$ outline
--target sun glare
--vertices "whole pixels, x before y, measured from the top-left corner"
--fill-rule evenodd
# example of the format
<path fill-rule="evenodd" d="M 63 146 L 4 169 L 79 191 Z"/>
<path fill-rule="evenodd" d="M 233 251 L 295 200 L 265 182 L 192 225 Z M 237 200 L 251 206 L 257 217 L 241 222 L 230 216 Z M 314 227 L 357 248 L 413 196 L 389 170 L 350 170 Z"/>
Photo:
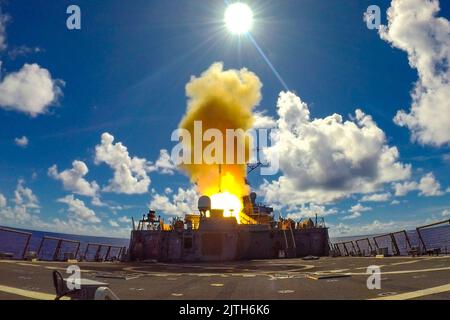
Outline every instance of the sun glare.
<path fill-rule="evenodd" d="M 250 31 L 253 25 L 253 13 L 251 9 L 247 4 L 240 2 L 235 3 L 231 4 L 227 7 L 225 14 L 225 21 L 226 25 L 230 32 L 234 34 L 241 35 L 246 33 Z"/>

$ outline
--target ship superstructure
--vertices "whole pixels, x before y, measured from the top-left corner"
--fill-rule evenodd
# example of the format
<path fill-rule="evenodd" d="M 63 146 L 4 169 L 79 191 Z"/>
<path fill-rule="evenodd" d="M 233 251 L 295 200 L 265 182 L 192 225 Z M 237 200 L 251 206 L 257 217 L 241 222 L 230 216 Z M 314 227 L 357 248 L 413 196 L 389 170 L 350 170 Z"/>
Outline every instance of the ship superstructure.
<path fill-rule="evenodd" d="M 297 223 L 290 219 L 283 219 L 279 217 L 275 221 L 273 208 L 257 203 L 255 192 L 242 198 L 242 210 L 239 214 L 238 218 L 234 215 L 226 217 L 222 209 L 212 209 L 210 197 L 204 196 L 200 197 L 198 201 L 199 214 L 192 214 L 186 215 L 184 220 L 176 219 L 171 224 L 167 224 L 152 210 L 139 221 L 132 231 L 129 251 L 131 260 L 137 261 L 150 260 L 178 262 L 183 261 L 228 261 L 246 259 L 268 259 L 285 257 L 290 258 L 312 255 L 317 256 L 325 256 L 329 254 L 329 245 L 328 228 L 323 223 L 314 222 L 310 219 Z"/>

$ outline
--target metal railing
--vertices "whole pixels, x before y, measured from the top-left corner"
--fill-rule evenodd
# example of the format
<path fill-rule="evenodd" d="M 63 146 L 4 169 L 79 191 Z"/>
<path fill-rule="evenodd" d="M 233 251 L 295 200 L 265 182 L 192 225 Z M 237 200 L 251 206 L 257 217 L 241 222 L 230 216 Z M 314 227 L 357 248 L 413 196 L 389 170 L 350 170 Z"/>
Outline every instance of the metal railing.
<path fill-rule="evenodd" d="M 79 251 L 81 242 L 79 241 L 60 238 L 48 236 L 44 236 L 41 241 L 37 251 L 37 258 L 45 260 L 44 258 L 45 258 L 42 253 L 43 253 L 44 244 L 49 241 L 53 241 L 56 242 L 56 246 L 53 252 L 52 256 L 50 260 L 52 261 L 56 261 L 60 260 L 60 255 L 63 244 L 69 243 L 71 244 L 75 244 L 76 247 L 75 252 L 73 255 L 74 260 L 78 256 Z"/>
<path fill-rule="evenodd" d="M 450 247 L 450 228 L 443 230 L 446 232 L 445 236 L 437 234 L 434 238 L 430 236 L 428 239 L 424 236 L 424 231 L 429 230 L 440 225 L 450 224 L 450 219 L 418 227 L 414 230 L 407 231 L 403 230 L 382 234 L 350 240 L 338 242 L 331 242 L 330 248 L 335 256 L 352 256 L 350 255 L 367 256 L 359 244 L 366 243 L 369 250 L 369 256 L 375 255 L 386 249 L 391 249 L 392 255 L 398 256 L 416 254 L 436 254 L 443 253 L 447 254 L 447 242 Z M 412 240 L 415 230 L 417 237 L 417 245 L 414 245 Z M 404 241 L 400 241 L 399 236 L 403 236 Z M 434 247 L 431 241 L 432 238 L 434 241 Z M 388 244 L 383 246 L 383 242 Z"/>
<path fill-rule="evenodd" d="M 122 260 L 127 251 L 127 247 L 109 244 L 91 243 L 82 243 L 81 241 L 44 235 L 43 237 L 33 237 L 33 233 L 4 227 L 0 227 L 0 258 L 13 259 L 19 259 L 24 260 L 28 258 L 36 258 L 40 260 L 53 261 L 61 261 L 71 259 L 76 259 L 88 261 L 105 261 Z M 94 258 L 89 260 L 88 253 L 91 248 L 96 248 Z M 37 249 L 36 253 L 30 251 L 30 244 L 32 241 Z M 16 237 L 20 236 L 20 241 Z"/>
<path fill-rule="evenodd" d="M 96 248 L 96 251 L 93 259 L 91 260 L 93 261 L 104 262 L 102 261 L 120 260 L 125 253 L 126 251 L 126 247 L 114 245 L 95 243 L 87 243 L 82 260 L 89 261 L 91 261 L 88 255 L 90 247 L 91 248 Z M 117 256 L 112 256 L 111 253 L 112 249 L 118 249 L 118 251 Z M 104 256 L 102 256 L 101 251 L 106 248 L 106 252 Z"/>
<path fill-rule="evenodd" d="M 8 234 L 23 236 L 25 240 L 23 247 L 19 252 L 19 256 L 21 259 L 25 259 L 27 255 L 30 242 L 32 235 L 32 233 L 16 230 L 8 228 L 0 227 L 0 231 L 1 233 L 5 233 L 7 235 L 4 237 L 8 237 Z M 16 249 L 14 248 L 8 248 L 9 241 L 5 240 L 1 243 L 5 245 L 6 245 L 6 250 L 16 251 Z M 16 255 L 13 253 L 7 252 L 3 252 L 6 254 L 11 254 L 13 259 Z M 9 247 L 13 247 L 12 245 Z"/>

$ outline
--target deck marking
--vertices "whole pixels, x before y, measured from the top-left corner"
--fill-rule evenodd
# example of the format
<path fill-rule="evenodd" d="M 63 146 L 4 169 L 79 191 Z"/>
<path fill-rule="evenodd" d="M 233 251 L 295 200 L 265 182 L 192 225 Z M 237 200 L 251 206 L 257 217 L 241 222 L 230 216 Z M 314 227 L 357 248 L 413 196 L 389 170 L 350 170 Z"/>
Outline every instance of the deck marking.
<path fill-rule="evenodd" d="M 288 294 L 293 293 L 296 291 L 292 290 L 279 290 L 278 293 L 281 294 Z"/>
<path fill-rule="evenodd" d="M 17 265 L 25 266 L 40 267 L 40 265 L 28 263 L 17 263 Z"/>
<path fill-rule="evenodd" d="M 346 277 L 350 277 L 350 275 L 348 274 L 338 274 L 334 273 L 330 274 L 317 273 L 313 274 L 306 275 L 306 278 L 313 280 L 329 279 L 342 278 Z"/>
<path fill-rule="evenodd" d="M 46 266 L 42 266 L 43 268 L 51 270 L 54 270 L 67 271 L 67 268 L 62 267 Z M 81 269 L 80 272 L 83 273 L 93 273 L 97 271 L 91 270 L 87 270 Z"/>
<path fill-rule="evenodd" d="M 391 274 L 402 274 L 417 273 L 430 272 L 439 271 L 443 271 L 450 270 L 450 267 L 445 267 L 441 268 L 432 268 L 426 269 L 408 270 L 388 271 L 382 271 L 383 276 L 384 275 Z M 357 276 L 358 275 L 364 276 L 368 275 L 366 273 L 350 272 L 346 274 Z"/>
<path fill-rule="evenodd" d="M 40 300 L 54 300 L 56 296 L 52 294 L 45 293 L 34 291 L 21 289 L 2 285 L 0 285 L 0 291 L 3 292 L 28 298 Z M 61 299 L 67 300 L 69 300 L 69 298 L 64 298 L 64 297 Z"/>
<path fill-rule="evenodd" d="M 334 270 L 330 270 L 326 272 L 335 273 L 341 273 L 351 270 L 349 269 L 338 269 Z"/>
<path fill-rule="evenodd" d="M 215 287 L 223 287 L 224 284 L 220 283 L 213 283 L 211 284 L 210 285 L 210 286 Z"/>
<path fill-rule="evenodd" d="M 378 298 L 370 299 L 371 300 L 406 300 L 435 294 L 442 293 L 450 291 L 450 284 L 446 284 L 446 285 L 439 286 L 426 289 L 409 292 L 390 296 Z"/>
<path fill-rule="evenodd" d="M 429 260 L 427 259 L 421 259 L 423 260 L 418 260 L 406 261 L 394 263 L 390 264 L 390 265 L 394 266 L 398 265 L 411 264 L 419 262 L 426 260 Z"/>

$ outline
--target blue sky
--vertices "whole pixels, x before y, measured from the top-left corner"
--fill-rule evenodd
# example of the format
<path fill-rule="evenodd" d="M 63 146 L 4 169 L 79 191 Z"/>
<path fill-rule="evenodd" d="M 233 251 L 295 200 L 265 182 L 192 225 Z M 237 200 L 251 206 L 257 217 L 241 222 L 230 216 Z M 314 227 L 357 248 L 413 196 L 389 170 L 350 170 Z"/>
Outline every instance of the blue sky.
<path fill-rule="evenodd" d="M 188 204 L 192 203 L 191 185 L 187 176 L 173 168 L 164 171 L 164 160 L 157 164 L 161 149 L 171 150 L 174 145 L 170 140 L 171 132 L 176 129 L 186 109 L 185 87 L 192 75 L 198 76 L 214 62 L 223 62 L 225 69 L 247 68 L 258 76 L 263 85 L 261 102 L 257 109 L 275 122 L 280 116 L 276 109 L 279 93 L 285 89 L 248 38 L 232 36 L 224 27 L 223 16 L 226 5 L 223 1 L 117 1 L 16 1 L 1 1 L 0 39 L 4 36 L 4 47 L 1 52 L 0 121 L 0 224 L 68 232 L 125 236 L 130 225 L 127 217 L 138 217 L 152 204 L 169 217 L 175 208 L 169 204 L 175 196 Z M 274 205 L 286 215 L 299 218 L 315 212 L 325 215 L 335 234 L 370 232 L 411 226 L 428 221 L 448 218 L 450 207 L 449 178 L 450 156 L 448 130 L 429 124 L 401 126 L 393 120 L 400 108 L 409 111 L 413 100 L 411 93 L 418 79 L 418 68 L 427 74 L 427 66 L 421 65 L 421 56 L 444 61 L 449 51 L 449 31 L 437 39 L 441 55 L 433 54 L 432 49 L 422 45 L 427 39 L 408 39 L 421 32 L 412 32 L 406 42 L 396 25 L 403 18 L 401 10 L 432 10 L 425 0 L 397 0 L 399 7 L 392 17 L 393 27 L 384 40 L 376 30 L 369 30 L 362 16 L 370 4 L 377 4 L 381 7 L 383 25 L 389 23 L 386 13 L 392 1 L 246 1 L 254 9 L 255 19 L 252 35 L 288 86 L 308 107 L 311 119 L 322 119 L 335 114 L 355 123 L 355 109 L 370 115 L 385 138 L 378 146 L 396 147 L 399 153 L 394 162 L 410 168 L 410 172 L 397 173 L 395 178 L 378 179 L 383 173 L 363 174 L 364 186 L 346 187 L 331 193 L 326 181 L 317 181 L 311 194 L 318 196 L 303 200 L 303 194 L 310 187 L 294 181 L 304 173 L 295 174 L 287 164 L 277 176 L 261 177 L 257 171 L 248 177 L 252 186 L 268 204 Z M 96 146 L 100 145 L 102 133 L 108 133 L 127 148 L 130 158 L 137 157 L 153 163 L 145 173 L 151 181 L 145 191 L 107 187 L 115 169 L 104 161 L 96 161 Z M 21 90 L 5 82 L 8 76 L 19 75 L 25 65 L 37 64 L 29 73 L 45 70 L 34 89 Z M 73 160 L 83 161 L 89 172 L 73 185 L 64 185 L 61 173 L 71 169 Z M 72 4 L 80 5 L 82 15 L 81 30 L 68 30 L 66 8 Z M 450 20 L 450 4 L 440 0 L 440 11 L 432 13 L 425 24 L 411 22 L 411 30 L 436 23 L 434 14 Z M 282 187 L 267 193 L 268 185 L 283 176 L 302 189 L 289 195 Z M 33 96 L 27 108 L 19 105 L 29 100 L 17 98 L 17 89 L 23 95 L 50 94 L 39 104 Z M 441 99 L 438 119 L 449 119 L 449 100 Z M 418 64 L 408 63 L 408 47 L 421 49 Z M 281 195 L 299 200 L 287 206 L 269 202 Z M 334 150 L 325 148 L 307 155 L 312 164 L 318 154 L 328 158 Z M 384 195 L 384 201 L 364 201 L 371 195 Z M 430 105 L 425 98 L 416 102 L 423 111 Z M 419 130 L 423 127 L 435 129 L 431 138 Z M 444 66 L 435 76 L 445 78 L 449 72 Z M 37 115 L 26 111 L 34 106 L 41 110 Z M 368 141 L 355 139 L 360 144 L 359 151 Z M 50 87 L 42 85 L 44 80 L 51 80 Z M 399 184 L 410 191 L 402 194 Z M 330 194 L 325 201 L 319 195 Z M 48 169 L 55 165 L 53 176 Z M 428 85 L 424 75 L 423 88 Z"/>

